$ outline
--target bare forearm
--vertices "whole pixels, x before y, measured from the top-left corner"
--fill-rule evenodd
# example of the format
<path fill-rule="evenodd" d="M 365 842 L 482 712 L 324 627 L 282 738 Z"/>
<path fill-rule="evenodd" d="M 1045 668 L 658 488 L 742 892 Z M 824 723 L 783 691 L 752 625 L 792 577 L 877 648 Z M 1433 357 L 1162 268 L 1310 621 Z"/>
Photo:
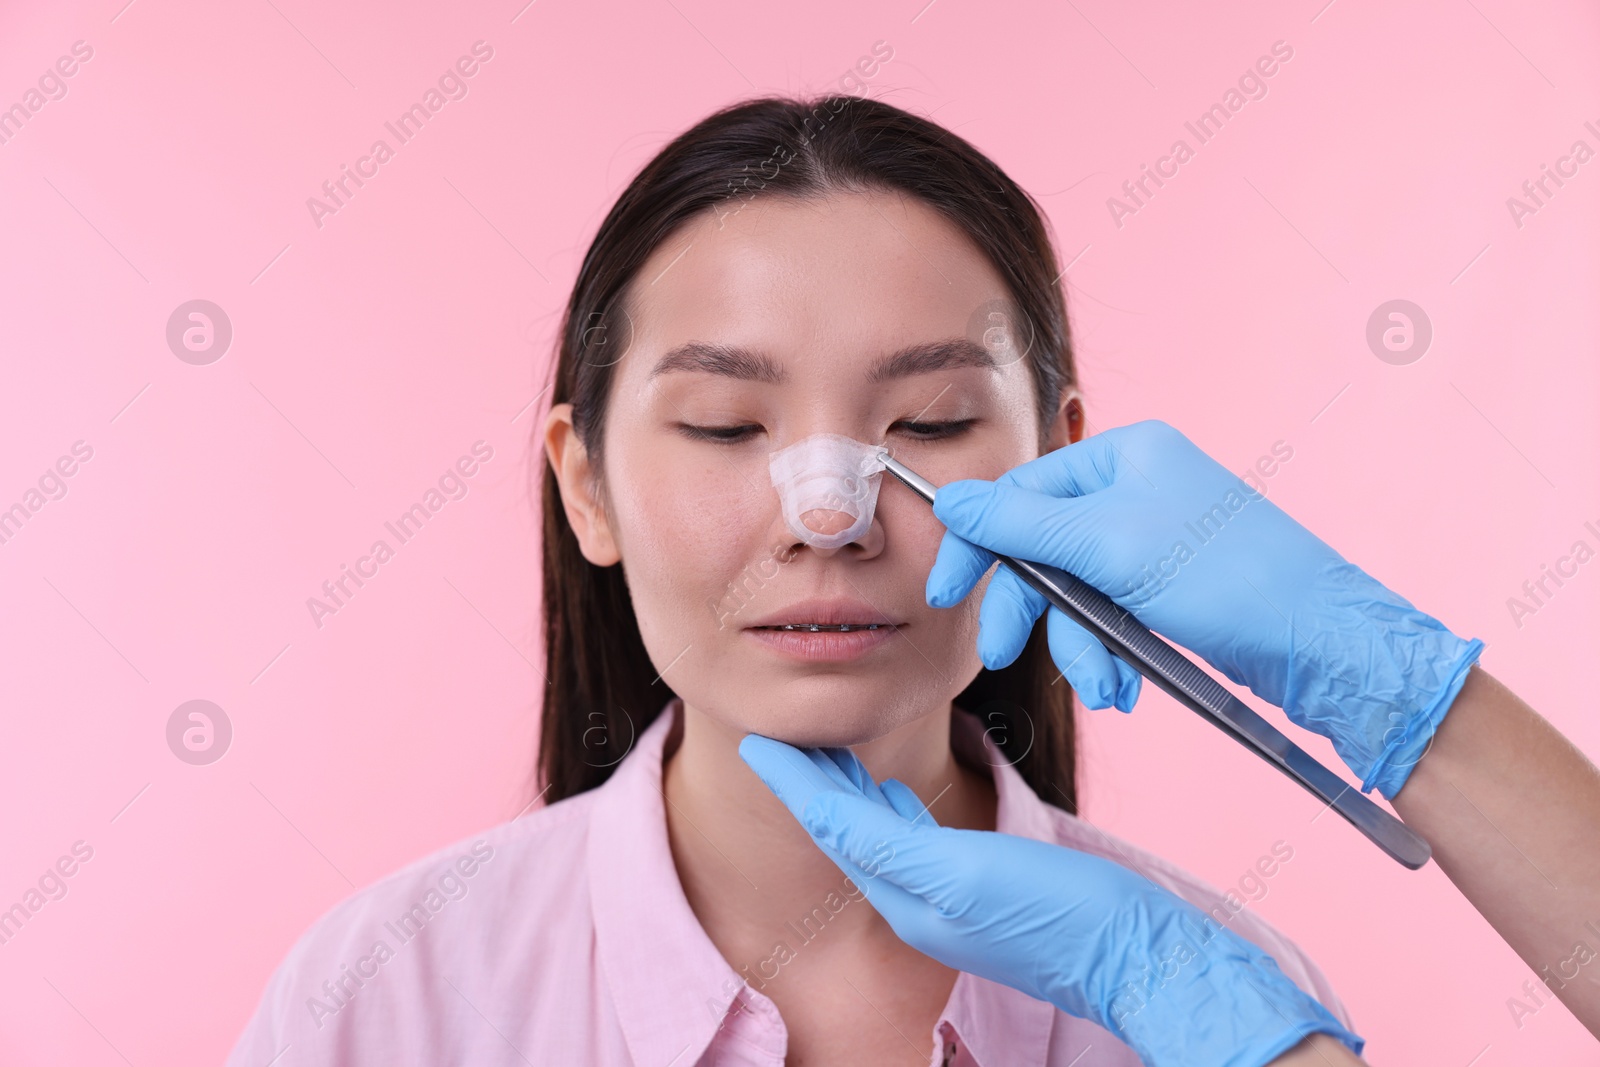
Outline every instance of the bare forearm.
<path fill-rule="evenodd" d="M 1429 841 L 1438 865 L 1481 914 L 1591 1032 L 1600 1037 L 1600 770 L 1519 697 L 1479 667 L 1474 665 L 1432 744 L 1392 803 L 1404 821 Z"/>
<path fill-rule="evenodd" d="M 1271 1062 L 1270 1067 L 1346 1067 L 1365 1064 L 1364 1060 L 1354 1054 L 1341 1042 L 1327 1034 L 1316 1034 L 1306 1039 L 1289 1051 Z"/>

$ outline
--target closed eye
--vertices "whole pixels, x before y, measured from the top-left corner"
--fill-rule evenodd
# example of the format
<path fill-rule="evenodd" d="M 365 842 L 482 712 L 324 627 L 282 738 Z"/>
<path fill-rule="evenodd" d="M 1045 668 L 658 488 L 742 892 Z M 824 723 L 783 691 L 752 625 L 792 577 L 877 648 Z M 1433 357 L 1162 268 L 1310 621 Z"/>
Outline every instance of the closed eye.
<path fill-rule="evenodd" d="M 894 425 L 905 427 L 916 440 L 935 440 L 957 436 L 965 432 L 978 421 L 975 417 L 966 419 L 938 422 L 917 422 L 903 421 Z"/>
<path fill-rule="evenodd" d="M 750 432 L 762 429 L 757 425 L 749 425 L 726 427 L 704 427 L 680 422 L 676 427 L 684 436 L 698 440 L 706 440 L 718 443 L 735 443 L 744 439 Z"/>
<path fill-rule="evenodd" d="M 749 424 L 721 427 L 698 426 L 686 423 L 677 423 L 677 430 L 690 439 L 710 441 L 715 443 L 730 444 L 742 442 L 754 432 L 763 429 L 759 425 Z M 965 432 L 979 420 L 975 418 L 939 422 L 924 422 L 902 421 L 891 426 L 891 431 L 900 426 L 916 440 L 937 440 L 953 437 Z"/>

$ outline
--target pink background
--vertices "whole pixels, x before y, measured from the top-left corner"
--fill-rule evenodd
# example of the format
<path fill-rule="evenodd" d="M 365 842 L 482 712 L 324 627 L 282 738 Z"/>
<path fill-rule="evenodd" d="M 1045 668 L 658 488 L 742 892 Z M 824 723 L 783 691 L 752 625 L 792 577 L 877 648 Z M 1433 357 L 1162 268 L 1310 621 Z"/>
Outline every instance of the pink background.
<path fill-rule="evenodd" d="M 1505 602 L 1600 520 L 1595 422 L 1600 159 L 1517 227 L 1505 202 L 1600 122 L 1600 16 L 1584 2 L 1159 4 L 836 3 L 773 6 L 703 0 L 618 4 L 326 5 L 294 0 L 222 5 L 113 0 L 92 5 L 10 5 L 0 20 L 0 106 L 10 106 L 79 39 L 94 53 L 0 150 L 1 508 L 16 502 L 80 439 L 94 454 L 0 551 L 3 631 L 0 906 L 11 904 L 80 839 L 94 855 L 0 952 L 0 1062 L 217 1063 L 295 937 L 336 901 L 406 862 L 520 811 L 540 694 L 535 513 L 523 489 L 557 315 L 593 230 L 627 180 L 665 140 L 718 106 L 758 92 L 827 89 L 883 40 L 894 52 L 864 89 L 960 131 L 1042 201 L 1058 234 L 1093 429 L 1161 416 L 1238 472 L 1283 440 L 1294 455 L 1269 481 L 1269 495 L 1350 558 L 1461 633 L 1489 642 L 1482 661 L 1591 754 L 1600 752 L 1586 662 L 1596 646 L 1600 563 L 1591 563 L 1519 628 Z M 1148 686 L 1137 714 L 1088 717 L 1085 773 L 1090 817 L 1228 887 L 1280 838 L 1296 850 L 1256 907 L 1320 961 L 1381 1063 L 1557 1064 L 1593 1056 L 1592 1041 L 1559 1005 L 1515 1025 L 1505 1003 L 1531 975 L 1433 867 L 1407 873 L 1257 759 Z M 479 39 L 495 50 L 455 99 L 319 229 L 305 205 Z M 1120 229 L 1105 204 L 1280 39 L 1295 50 L 1254 99 Z M 480 439 L 494 458 L 335 615 L 316 627 L 305 604 Z M 1363 338 L 1372 309 L 1395 297 L 1421 304 L 1435 327 L 1431 349 L 1409 366 L 1380 362 Z M 178 360 L 164 338 L 174 308 L 199 297 L 222 306 L 235 332 L 224 358 L 203 367 Z M 220 704 L 235 732 L 224 759 L 193 767 L 167 748 L 167 718 L 192 698 Z M 1330 745 L 1302 734 L 1307 749 L 1337 767 Z"/>

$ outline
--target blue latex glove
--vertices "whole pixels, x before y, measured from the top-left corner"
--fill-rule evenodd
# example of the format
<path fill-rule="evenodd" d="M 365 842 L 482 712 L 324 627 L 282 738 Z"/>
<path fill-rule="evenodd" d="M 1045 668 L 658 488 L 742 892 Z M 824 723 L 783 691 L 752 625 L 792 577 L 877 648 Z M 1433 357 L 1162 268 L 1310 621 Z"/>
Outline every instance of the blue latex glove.
<path fill-rule="evenodd" d="M 1148 420 L 1096 434 L 1010 470 L 996 481 L 960 479 L 937 489 L 933 512 L 948 528 L 925 588 L 929 605 L 947 608 L 963 599 L 993 563 L 995 552 L 1059 567 L 1100 590 L 1151 629 L 1193 651 L 1232 680 L 1285 711 L 1294 723 L 1328 737 L 1342 760 L 1361 780 L 1361 791 L 1395 797 L 1428 747 L 1484 642 L 1463 639 L 1361 570 L 1165 422 Z M 1052 609 L 1046 622 L 1051 654 L 1088 707 L 1133 709 L 1141 676 L 1065 615 Z M 979 657 L 993 670 L 1017 658 L 1047 601 L 1002 566 L 991 580 L 980 608 Z"/>
<path fill-rule="evenodd" d="M 742 740 L 739 753 L 907 944 L 952 968 L 1008 985 L 1105 1028 L 1154 1067 L 1261 1067 L 1315 1032 L 1333 1034 L 1359 1056 L 1365 1040 L 1345 1029 L 1319 1002 L 1298 988 L 1263 950 L 1224 927 L 1183 899 L 1115 862 L 1049 843 L 1006 834 L 939 827 L 908 786 L 889 778 L 880 787 L 848 749 L 800 749 L 753 733 Z"/>

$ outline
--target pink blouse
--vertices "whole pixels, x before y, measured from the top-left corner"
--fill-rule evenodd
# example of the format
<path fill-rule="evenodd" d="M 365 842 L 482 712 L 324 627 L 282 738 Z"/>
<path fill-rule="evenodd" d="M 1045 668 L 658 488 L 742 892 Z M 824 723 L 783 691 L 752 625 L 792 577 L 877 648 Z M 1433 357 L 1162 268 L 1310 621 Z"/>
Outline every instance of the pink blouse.
<path fill-rule="evenodd" d="M 663 1067 L 784 1064 L 787 1030 L 773 1003 L 718 954 L 685 899 L 668 846 L 662 787 L 663 745 L 679 707 L 674 698 L 604 785 L 490 829 L 429 856 L 348 897 L 312 925 L 280 964 L 228 1061 L 229 1067 L 312 1067 L 316 1065 L 629 1065 Z M 1219 891 L 1163 860 L 1041 800 L 984 734 L 978 718 L 960 710 L 952 716 L 952 743 L 975 766 L 992 766 L 998 797 L 997 829 L 1086 851 L 1130 867 L 1208 912 L 1274 957 L 1282 971 L 1352 1030 L 1352 1022 L 1320 970 L 1299 948 L 1248 909 L 1235 911 Z M 1139 1067 L 1134 1052 L 1103 1029 L 1005 986 L 962 972 L 928 1041 L 930 1067 L 1002 1067 L 1021 1063 L 1081 1067 Z"/>

